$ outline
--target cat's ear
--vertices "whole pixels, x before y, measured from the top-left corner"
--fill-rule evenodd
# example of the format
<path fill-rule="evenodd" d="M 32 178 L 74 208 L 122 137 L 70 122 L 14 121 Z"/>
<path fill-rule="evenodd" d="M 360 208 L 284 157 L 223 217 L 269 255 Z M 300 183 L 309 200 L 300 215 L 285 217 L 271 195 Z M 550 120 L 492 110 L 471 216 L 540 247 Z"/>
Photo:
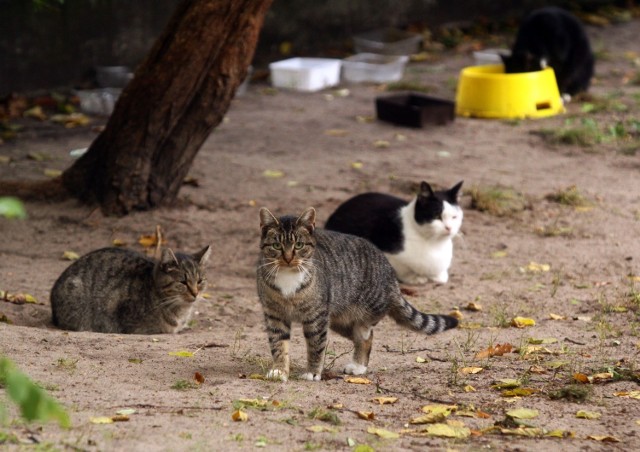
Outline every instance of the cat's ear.
<path fill-rule="evenodd" d="M 195 260 L 199 263 L 201 267 L 205 266 L 208 261 L 211 254 L 211 248 L 210 246 L 206 246 L 205 248 L 198 252 L 193 255 L 194 260 Z"/>
<path fill-rule="evenodd" d="M 161 255 L 160 264 L 163 266 L 178 265 L 178 261 L 175 255 L 172 250 L 168 248 L 164 248 Z"/>
<path fill-rule="evenodd" d="M 420 185 L 420 190 L 418 196 L 421 197 L 433 197 L 434 193 L 431 187 L 426 181 L 422 181 Z"/>
<path fill-rule="evenodd" d="M 279 221 L 277 219 L 268 209 L 264 207 L 260 209 L 260 227 L 263 231 L 266 228 L 279 225 Z"/>
<path fill-rule="evenodd" d="M 448 197 L 449 202 L 452 202 L 456 204 L 458 203 L 459 193 L 464 181 L 460 181 L 455 185 L 447 191 Z"/>
<path fill-rule="evenodd" d="M 309 207 L 300 215 L 296 221 L 296 226 L 300 226 L 305 227 L 312 234 L 315 229 L 315 224 L 316 212 L 313 207 Z"/>

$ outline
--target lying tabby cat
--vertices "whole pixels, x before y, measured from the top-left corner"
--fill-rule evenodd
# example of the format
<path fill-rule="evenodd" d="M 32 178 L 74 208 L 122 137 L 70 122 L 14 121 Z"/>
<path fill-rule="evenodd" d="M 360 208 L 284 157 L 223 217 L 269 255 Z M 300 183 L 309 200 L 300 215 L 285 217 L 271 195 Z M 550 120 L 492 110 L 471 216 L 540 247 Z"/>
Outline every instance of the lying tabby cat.
<path fill-rule="evenodd" d="M 358 375 L 366 373 L 373 340 L 373 327 L 387 314 L 399 324 L 414 331 L 432 334 L 456 327 L 459 322 L 452 316 L 422 314 L 403 298 L 393 269 L 382 253 L 368 241 L 354 236 L 315 228 L 315 210 L 311 207 L 298 217 L 290 216 L 275 217 L 265 207 L 260 210 L 261 234 L 261 254 L 257 269 L 257 287 L 264 314 L 273 361 L 273 366 L 266 377 L 285 381 L 289 378 L 290 364 L 288 349 L 292 322 L 301 322 L 307 345 L 307 371 L 301 375 L 302 380 L 321 380 L 329 328 L 353 341 L 355 347 L 352 360 L 343 371 L 348 374 Z"/>
<path fill-rule="evenodd" d="M 146 334 L 175 333 L 185 328 L 192 314 L 194 303 L 206 289 L 204 267 L 210 255 L 210 247 L 208 246 L 194 255 L 174 253 L 169 249 L 164 249 L 158 262 L 132 250 L 117 248 L 105 248 L 94 251 L 82 257 L 67 268 L 54 284 L 51 293 L 51 302 L 53 323 L 60 328 L 68 330 L 113 333 Z"/>

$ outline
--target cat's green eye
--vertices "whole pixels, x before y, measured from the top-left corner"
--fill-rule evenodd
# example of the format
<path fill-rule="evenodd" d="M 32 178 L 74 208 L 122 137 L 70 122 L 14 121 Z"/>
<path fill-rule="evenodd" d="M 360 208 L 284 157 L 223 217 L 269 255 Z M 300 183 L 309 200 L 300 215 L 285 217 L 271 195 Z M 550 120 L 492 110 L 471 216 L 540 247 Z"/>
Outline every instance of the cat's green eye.
<path fill-rule="evenodd" d="M 296 242 L 294 246 L 295 246 L 295 249 L 299 250 L 303 248 L 304 247 L 304 243 L 302 242 Z"/>
<path fill-rule="evenodd" d="M 271 245 L 273 249 L 277 250 L 281 250 L 282 248 L 282 244 L 278 242 L 276 242 Z"/>

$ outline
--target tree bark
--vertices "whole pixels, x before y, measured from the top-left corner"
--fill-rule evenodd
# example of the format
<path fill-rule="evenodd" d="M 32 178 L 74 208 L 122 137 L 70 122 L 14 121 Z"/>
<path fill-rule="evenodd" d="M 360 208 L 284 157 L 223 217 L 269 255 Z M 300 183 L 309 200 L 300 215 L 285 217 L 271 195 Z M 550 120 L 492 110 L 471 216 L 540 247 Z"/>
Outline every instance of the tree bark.
<path fill-rule="evenodd" d="M 123 215 L 133 210 L 143 210 L 169 203 L 175 199 L 199 149 L 214 128 L 222 121 L 237 88 L 247 75 L 265 15 L 273 0 L 185 0 L 180 4 L 146 59 L 135 72 L 135 76 L 123 91 L 105 128 L 82 157 L 62 174 L 62 183 L 70 193 L 87 202 L 98 202 L 105 214 Z"/>

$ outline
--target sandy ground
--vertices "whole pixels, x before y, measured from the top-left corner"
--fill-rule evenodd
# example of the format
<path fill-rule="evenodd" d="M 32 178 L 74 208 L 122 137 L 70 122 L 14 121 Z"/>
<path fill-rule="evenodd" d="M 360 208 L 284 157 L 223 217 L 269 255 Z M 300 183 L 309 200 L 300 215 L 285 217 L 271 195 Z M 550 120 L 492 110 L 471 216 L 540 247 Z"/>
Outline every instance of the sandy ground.
<path fill-rule="evenodd" d="M 567 123 L 593 117 L 600 126 L 639 116 L 640 88 L 628 81 L 638 72 L 636 47 L 640 23 L 636 22 L 591 31 L 600 58 L 592 94 L 628 106 L 585 114 L 584 102 L 573 102 L 565 115 L 534 121 L 495 121 L 458 118 L 448 126 L 408 129 L 361 118 L 374 116 L 374 98 L 382 93 L 377 85 L 349 85 L 346 98 L 331 90 L 310 94 L 265 91 L 266 85 L 253 85 L 245 95 L 234 100 L 226 121 L 215 131 L 200 152 L 190 173 L 200 186 L 184 186 L 177 206 L 112 219 L 74 201 L 53 204 L 29 203 L 26 221 L 0 219 L 0 290 L 34 295 L 38 304 L 15 304 L 0 300 L 0 350 L 69 409 L 74 427 L 65 431 L 53 423 L 29 425 L 17 420 L 0 427 L 0 432 L 15 434 L 20 444 L 8 442 L 11 449 L 36 442 L 50 449 L 154 451 L 185 450 L 350 450 L 364 444 L 376 450 L 423 450 L 427 448 L 467 450 L 632 450 L 640 448 L 640 401 L 624 396 L 637 388 L 640 292 L 640 163 L 628 142 L 612 140 L 591 147 L 551 145 L 531 131 L 563 128 Z M 277 214 L 296 213 L 314 205 L 322 223 L 345 198 L 370 189 L 410 198 L 410 185 L 423 179 L 443 188 L 465 180 L 463 236 L 456 240 L 450 283 L 443 285 L 410 286 L 410 301 L 427 312 L 447 313 L 458 307 L 463 315 L 461 328 L 428 338 L 404 331 L 387 319 L 377 327 L 367 384 L 348 383 L 338 374 L 350 352 L 350 343 L 332 334 L 327 356 L 328 379 L 316 383 L 294 380 L 282 384 L 254 378 L 269 369 L 270 357 L 253 279 L 258 243 L 258 207 L 266 206 Z M 177 335 L 146 336 L 64 332 L 51 327 L 48 296 L 51 285 L 69 263 L 61 257 L 66 250 L 82 254 L 119 240 L 140 251 L 139 237 L 151 233 L 161 224 L 171 247 L 192 252 L 209 243 L 213 248 L 208 298 L 200 304 L 191 329 Z M 40 178 L 45 168 L 64 169 L 70 165 L 69 150 L 87 146 L 96 135 L 87 128 L 68 131 L 32 124 L 18 140 L 0 147 L 0 154 L 11 157 L 10 164 L 0 164 L 0 178 Z M 458 71 L 473 60 L 464 53 L 410 66 L 405 77 L 434 87 L 433 95 L 453 99 Z M 471 208 L 471 188 L 506 186 L 526 196 L 528 209 L 499 217 Z M 451 425 L 470 428 L 470 437 L 455 439 L 425 434 L 428 425 L 410 424 L 424 406 L 438 403 L 458 406 L 448 419 Z M 490 431 L 491 426 L 504 424 L 508 410 L 531 407 L 539 416 L 526 422 L 540 430 Z M 574 185 L 591 206 L 575 208 L 544 198 Z M 519 379 L 533 394 L 508 398 L 492 385 L 502 379 Z M 301 329 L 296 327 L 291 347 L 295 370 L 303 367 L 305 352 Z M 135 410 L 127 422 L 95 424 L 91 418 L 114 415 L 123 407 Z M 514 352 L 476 360 L 476 354 L 495 344 L 512 344 Z M 592 384 L 573 385 L 576 372 L 589 377 L 610 371 Z M 523 328 L 508 326 L 515 316 L 535 319 L 535 326 Z M 248 421 L 231 420 L 243 398 Z M 568 388 L 585 400 L 551 398 Z M 601 413 L 600 419 L 577 419 L 579 409 Z M 377 428 L 401 434 L 388 440 L 374 433 Z M 396 403 L 380 404 L 374 397 L 397 397 Z M 41 162 L 26 158 L 34 152 L 49 156 Z M 265 177 L 265 170 L 282 171 L 283 178 Z M 482 306 L 480 311 L 465 310 L 471 301 Z M 196 371 L 205 378 L 200 385 L 194 381 Z M 588 436 L 614 437 L 604 443 Z M 189 350 L 190 358 L 171 354 Z M 556 430 L 561 437 L 539 435 Z"/>

